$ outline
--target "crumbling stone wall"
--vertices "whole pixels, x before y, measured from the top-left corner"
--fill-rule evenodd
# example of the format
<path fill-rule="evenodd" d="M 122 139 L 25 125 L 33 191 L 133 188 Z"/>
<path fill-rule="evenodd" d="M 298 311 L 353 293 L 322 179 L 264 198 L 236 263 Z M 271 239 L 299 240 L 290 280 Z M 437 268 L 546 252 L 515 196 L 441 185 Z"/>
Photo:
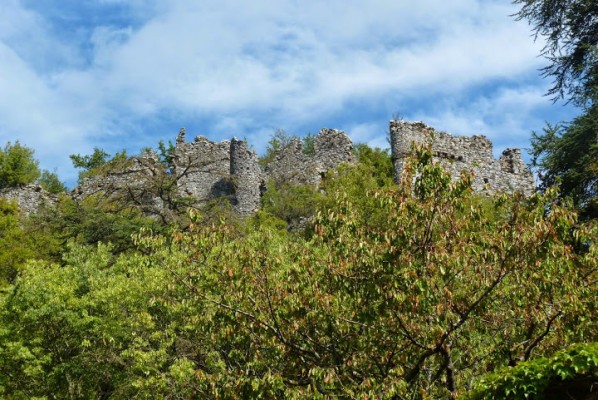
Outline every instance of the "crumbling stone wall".
<path fill-rule="evenodd" d="M 277 154 L 275 160 L 266 169 L 267 177 L 277 182 L 289 182 L 297 184 L 305 184 L 318 185 L 323 177 L 329 170 L 337 168 L 340 164 L 355 162 L 355 157 L 353 153 L 353 145 L 351 140 L 343 131 L 332 129 L 321 129 L 314 139 L 314 155 L 306 155 L 303 150 L 301 142 L 297 139 L 293 139 L 290 144 L 285 147 Z"/>
<path fill-rule="evenodd" d="M 524 163 L 519 149 L 506 149 L 498 161 L 494 157 L 492 151 L 492 143 L 484 136 L 478 135 L 469 137 L 463 136 L 453 136 L 444 132 L 438 132 L 421 122 L 410 122 L 394 120 L 390 122 L 391 153 L 395 170 L 395 181 L 399 182 L 404 165 L 407 159 L 411 154 L 412 144 L 431 144 L 435 162 L 441 162 L 456 179 L 463 170 L 474 172 L 473 189 L 480 192 L 492 193 L 521 191 L 528 196 L 534 191 L 534 181 L 531 173 Z"/>
<path fill-rule="evenodd" d="M 229 196 L 234 192 L 230 174 L 231 154 L 231 143 L 227 141 L 215 143 L 202 136 L 197 136 L 194 141 L 187 143 L 185 139 L 185 130 L 182 129 L 176 141 L 175 156 L 173 161 L 174 167 L 173 173 L 177 178 L 177 185 L 181 195 L 194 197 L 201 204 L 222 196 Z"/>
<path fill-rule="evenodd" d="M 120 165 L 113 166 L 105 173 L 101 173 L 85 178 L 70 194 L 75 201 L 80 201 L 87 197 L 94 196 L 100 201 L 111 203 L 118 207 L 134 206 L 141 210 L 147 215 L 163 215 L 167 209 L 165 187 L 160 187 L 168 185 L 164 181 L 164 167 L 155 152 L 147 152 L 138 157 L 131 157 Z"/>
<path fill-rule="evenodd" d="M 199 207 L 214 199 L 224 196 L 229 199 L 239 214 L 249 216 L 259 208 L 262 187 L 270 179 L 282 183 L 309 184 L 317 187 L 325 173 L 343 163 L 355 162 L 352 142 L 343 131 L 331 129 L 322 129 L 315 138 L 313 154 L 305 154 L 300 140 L 294 139 L 277 154 L 274 160 L 262 172 L 256 154 L 250 150 L 246 142 L 235 139 L 218 143 L 201 136 L 196 137 L 193 142 L 186 142 L 184 128 L 177 137 L 171 171 L 167 171 L 155 153 L 149 152 L 139 157 L 132 157 L 125 163 L 106 172 L 86 179 L 71 192 L 74 199 L 79 200 L 92 195 L 117 203 L 136 205 L 148 215 L 156 214 L 166 219 L 165 214 L 176 211 L 171 209 L 175 197 L 189 197 Z M 494 159 L 492 152 L 492 144 L 485 136 L 453 136 L 444 132 L 438 132 L 421 122 L 390 121 L 391 148 L 396 179 L 399 183 L 405 161 L 411 154 L 411 144 L 431 143 L 435 160 L 444 164 L 456 178 L 463 170 L 472 171 L 475 175 L 473 186 L 474 190 L 488 193 L 520 191 L 528 195 L 534 191 L 534 181 L 518 149 L 506 149 L 498 160 Z M 56 203 L 56 198 L 49 195 L 36 185 L 28 185 L 22 188 L 0 190 L 0 196 L 15 199 L 25 212 L 34 212 L 43 204 Z"/>
<path fill-rule="evenodd" d="M 263 179 L 257 156 L 254 152 L 249 150 L 246 141 L 237 140 L 235 137 L 231 142 L 230 149 L 230 174 L 232 178 L 234 190 L 234 206 L 241 216 L 249 216 L 259 209 L 261 196 L 260 189 Z"/>
<path fill-rule="evenodd" d="M 37 212 L 42 206 L 47 206 L 51 207 L 55 205 L 58 200 L 57 196 L 51 194 L 44 190 L 41 186 L 34 184 L 29 184 L 27 185 L 10 188 L 5 188 L 0 190 L 0 197 L 16 202 L 21 212 L 26 215 Z"/>

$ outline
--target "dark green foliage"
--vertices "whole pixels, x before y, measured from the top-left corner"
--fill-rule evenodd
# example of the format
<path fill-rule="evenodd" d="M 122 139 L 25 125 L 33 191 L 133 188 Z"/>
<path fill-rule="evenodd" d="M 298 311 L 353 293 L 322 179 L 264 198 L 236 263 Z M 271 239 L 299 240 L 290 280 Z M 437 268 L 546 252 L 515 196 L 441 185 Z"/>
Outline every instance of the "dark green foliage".
<path fill-rule="evenodd" d="M 485 377 L 479 381 L 473 391 L 464 396 L 464 399 L 474 400 L 509 399 L 517 400 L 530 399 L 590 399 L 595 397 L 598 377 L 598 342 L 586 344 L 578 344 L 558 352 L 551 356 L 521 363 L 515 367 L 503 368 Z"/>
<path fill-rule="evenodd" d="M 2 288 L 9 282 L 15 281 L 14 280 L 26 261 L 35 256 L 34 246 L 35 244 L 30 236 L 23 229 L 20 223 L 19 216 L 19 211 L 17 205 L 6 200 L 0 197 L 0 288 Z"/>
<path fill-rule="evenodd" d="M 533 133 L 532 146 L 533 165 L 539 168 L 542 189 L 560 182 L 563 196 L 570 196 L 586 217 L 595 218 L 598 214 L 598 206 L 596 198 L 598 181 L 597 153 L 598 100 L 598 2 L 591 0 L 569 0 L 565 1 L 543 0 L 515 0 L 514 3 L 523 5 L 521 9 L 516 15 L 517 19 L 527 20 L 532 26 L 537 36 L 546 37 L 547 43 L 542 53 L 551 63 L 543 69 L 543 76 L 553 79 L 555 85 L 547 92 L 556 100 L 562 98 L 584 107 L 583 114 L 570 123 L 554 126 L 548 125 L 542 134 Z"/>
<path fill-rule="evenodd" d="M 74 155 L 70 155 L 74 167 L 83 169 L 79 174 L 79 179 L 80 181 L 85 178 L 90 176 L 103 174 L 125 166 L 129 160 L 125 150 L 118 152 L 112 157 L 102 149 L 94 148 L 94 152 L 90 155 L 82 156 L 78 154 Z"/>
<path fill-rule="evenodd" d="M 160 141 L 158 146 L 159 152 L 159 159 L 165 166 L 168 170 L 172 170 L 174 166 L 173 161 L 174 163 L 175 152 L 176 148 L 174 144 L 169 140 L 167 145 L 162 141 Z"/>
<path fill-rule="evenodd" d="M 394 168 L 389 149 L 373 148 L 365 144 L 357 144 L 354 149 L 358 157 L 358 161 L 365 166 L 367 166 L 376 177 L 379 187 L 386 186 L 392 184 L 394 177 Z"/>
<path fill-rule="evenodd" d="M 72 240 L 78 243 L 88 245 L 96 245 L 101 242 L 111 244 L 111 250 L 118 254 L 134 248 L 131 236 L 144 227 L 151 228 L 156 231 L 161 231 L 168 228 L 149 218 L 144 216 L 135 208 L 115 209 L 106 204 L 101 203 L 93 197 L 88 197 L 81 201 L 75 201 L 67 196 L 62 196 L 55 207 L 43 209 L 37 214 L 30 217 L 29 229 L 34 235 L 52 237 L 53 241 L 52 259 L 59 259 L 61 254 L 65 249 L 68 242 Z"/>
<path fill-rule="evenodd" d="M 545 0 L 514 0 L 515 4 L 522 4 L 522 8 L 516 15 L 518 19 L 525 19 L 531 24 L 536 34 L 545 37 L 548 41 L 542 53 L 551 63 L 543 69 L 544 76 L 554 79 L 554 85 L 547 93 L 555 98 L 563 98 L 567 97 L 578 104 L 591 103 L 598 99 L 598 2 L 591 0 L 569 0 L 565 1 Z"/>
<path fill-rule="evenodd" d="M 38 165 L 38 161 L 33 158 L 34 150 L 21 145 L 17 140 L 14 145 L 8 141 L 4 148 L 0 150 L 0 188 L 13 187 L 21 186 L 26 184 L 33 183 L 40 175 L 40 171 Z"/>
<path fill-rule="evenodd" d="M 110 155 L 103 150 L 98 148 L 94 148 L 94 152 L 90 155 L 82 156 L 78 154 L 69 155 L 75 168 L 80 168 L 85 171 L 89 171 L 100 167 L 104 165 L 108 162 Z"/>
<path fill-rule="evenodd" d="M 271 180 L 268 185 L 268 188 L 262 197 L 262 210 L 290 224 L 298 223 L 303 218 L 309 218 L 314 214 L 316 207 L 318 195 L 316 188 L 310 185 L 302 185 L 291 183 L 277 183 Z"/>
<path fill-rule="evenodd" d="M 58 194 L 63 193 L 67 191 L 67 189 L 63 182 L 60 181 L 58 176 L 55 172 L 51 172 L 46 170 L 43 170 L 40 177 L 38 178 L 37 182 L 41 185 L 43 189 L 53 194 Z"/>
<path fill-rule="evenodd" d="M 315 141 L 315 137 L 312 133 L 308 133 L 304 138 L 303 136 L 302 146 L 302 150 L 305 155 L 313 156 L 315 153 L 314 143 Z"/>
<path fill-rule="evenodd" d="M 553 126 L 548 124 L 542 134 L 533 133 L 531 154 L 533 166 L 538 168 L 542 191 L 555 184 L 560 185 L 563 196 L 571 196 L 576 206 L 580 208 L 585 217 L 594 218 L 598 217 L 598 104 L 591 107 L 582 115 L 574 119 L 572 123 Z"/>

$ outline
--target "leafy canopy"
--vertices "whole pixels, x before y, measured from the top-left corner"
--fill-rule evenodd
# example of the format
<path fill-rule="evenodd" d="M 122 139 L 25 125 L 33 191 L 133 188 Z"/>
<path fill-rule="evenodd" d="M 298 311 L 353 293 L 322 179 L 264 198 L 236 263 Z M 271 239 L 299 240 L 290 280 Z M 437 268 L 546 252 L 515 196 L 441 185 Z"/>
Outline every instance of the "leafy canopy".
<path fill-rule="evenodd" d="M 38 161 L 33 158 L 34 150 L 27 147 L 23 146 L 18 141 L 13 144 L 9 141 L 2 150 L 0 148 L 0 188 L 13 187 L 21 186 L 26 184 L 33 183 L 40 175 L 40 171 L 38 165 Z"/>
<path fill-rule="evenodd" d="M 532 165 L 539 169 L 540 187 L 543 191 L 553 185 L 560 185 L 563 196 L 570 196 L 586 217 L 594 218 L 598 217 L 598 104 L 591 106 L 583 115 L 576 118 L 569 124 L 547 125 L 544 129 L 542 134 L 533 133 L 531 154 L 532 158 Z"/>
<path fill-rule="evenodd" d="M 515 0 L 514 4 L 521 4 L 522 8 L 516 15 L 518 20 L 525 19 L 531 24 L 537 36 L 542 36 L 548 39 L 542 53 L 551 64 L 543 68 L 543 76 L 553 79 L 555 85 L 547 92 L 555 98 L 568 98 L 578 104 L 591 103 L 598 99 L 598 2 L 591 0 Z"/>
<path fill-rule="evenodd" d="M 430 149 L 419 150 L 419 159 L 406 166 L 400 186 L 381 186 L 367 165 L 344 169 L 326 178 L 325 201 L 315 200 L 316 214 L 309 236 L 292 236 L 264 210 L 247 224 L 190 213 L 191 224 L 163 235 L 146 228 L 133 235 L 135 247 L 118 255 L 110 245 L 70 243 L 61 263 L 29 262 L 0 301 L 0 396 L 11 398 L 57 397 L 62 398 L 367 398 L 453 398 L 468 391 L 484 374 L 504 366 L 547 355 L 574 342 L 587 342 L 596 337 L 595 273 L 597 266 L 596 229 L 589 225 L 577 226 L 576 213 L 557 201 L 554 188 L 526 199 L 518 195 L 479 199 L 471 190 L 471 177 L 465 174 L 457 181 L 433 161 Z M 581 251 L 570 244 L 575 241 L 583 244 Z"/>
<path fill-rule="evenodd" d="M 129 161 L 125 150 L 118 152 L 112 157 L 108 153 L 103 150 L 95 147 L 93 153 L 90 155 L 86 155 L 74 154 L 69 156 L 71 159 L 74 167 L 82 169 L 79 174 L 79 179 L 80 181 L 85 178 L 91 176 L 105 173 L 105 172 L 123 165 Z"/>

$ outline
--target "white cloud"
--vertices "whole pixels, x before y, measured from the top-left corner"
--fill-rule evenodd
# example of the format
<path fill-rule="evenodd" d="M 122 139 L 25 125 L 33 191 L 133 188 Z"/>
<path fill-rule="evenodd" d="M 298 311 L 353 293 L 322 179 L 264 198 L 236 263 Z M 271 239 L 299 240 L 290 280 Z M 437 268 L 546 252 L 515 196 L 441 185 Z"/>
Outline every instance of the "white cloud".
<path fill-rule="evenodd" d="M 0 141 L 17 136 L 45 144 L 38 150 L 66 171 L 69 163 L 65 153 L 89 151 L 100 137 L 128 139 L 133 125 L 145 119 L 155 121 L 164 112 L 181 114 L 186 119 L 217 120 L 210 128 L 215 139 L 237 135 L 256 140 L 258 150 L 264 146 L 270 133 L 277 127 L 307 126 L 319 121 L 346 116 L 348 126 L 336 126 L 373 145 L 384 146 L 386 141 L 375 134 L 391 115 L 374 121 L 370 115 L 344 114 L 348 103 L 356 102 L 390 108 L 402 103 L 410 114 L 450 128 L 473 127 L 497 133 L 496 124 L 513 127 L 508 136 L 514 139 L 523 134 L 520 119 L 524 120 L 540 106 L 538 87 L 508 90 L 495 98 L 477 96 L 465 107 L 460 94 L 487 82 L 507 82 L 511 88 L 520 86 L 540 64 L 538 43 L 534 43 L 525 24 L 512 21 L 513 6 L 497 0 L 418 1 L 354 0 L 310 2 L 258 0 L 248 3 L 230 0 L 215 2 L 94 0 L 98 7 L 126 7 L 135 22 L 115 24 L 113 19 L 99 19 L 73 40 L 50 28 L 52 22 L 39 5 L 36 12 L 27 9 L 17 0 L 5 0 L 0 7 L 0 56 L 1 124 Z M 408 106 L 411 100 L 432 103 L 419 111 Z M 506 117 L 498 123 L 497 114 L 502 112 Z M 188 123 L 182 120 L 172 131 Z M 460 105 L 450 106 L 455 97 Z"/>

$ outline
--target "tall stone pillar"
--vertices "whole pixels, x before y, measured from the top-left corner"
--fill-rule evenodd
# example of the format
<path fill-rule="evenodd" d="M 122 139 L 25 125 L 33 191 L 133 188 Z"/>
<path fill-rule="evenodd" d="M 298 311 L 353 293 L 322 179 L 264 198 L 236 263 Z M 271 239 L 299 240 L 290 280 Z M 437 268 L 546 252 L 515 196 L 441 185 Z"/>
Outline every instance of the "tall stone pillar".
<path fill-rule="evenodd" d="M 260 193 L 261 173 L 256 154 L 248 149 L 247 142 L 233 138 L 230 148 L 230 172 L 235 189 L 235 196 L 236 200 L 235 209 L 243 216 L 248 216 L 253 214 L 260 206 Z"/>

